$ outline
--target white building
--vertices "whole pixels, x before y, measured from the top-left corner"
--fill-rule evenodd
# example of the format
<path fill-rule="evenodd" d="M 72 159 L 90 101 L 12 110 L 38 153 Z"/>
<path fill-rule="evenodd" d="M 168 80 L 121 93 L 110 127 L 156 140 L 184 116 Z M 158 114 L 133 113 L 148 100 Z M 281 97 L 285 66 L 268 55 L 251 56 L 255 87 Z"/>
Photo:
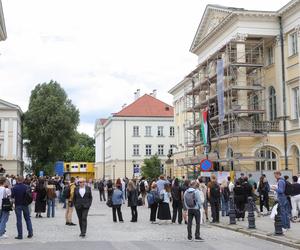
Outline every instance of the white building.
<path fill-rule="evenodd" d="M 104 176 L 107 178 L 115 179 L 119 177 L 125 177 L 132 178 L 135 170 L 137 176 L 144 159 L 157 154 L 161 160 L 163 169 L 168 153 L 175 143 L 174 126 L 173 107 L 155 98 L 155 94 L 149 95 L 146 94 L 141 97 L 136 96 L 136 100 L 108 119 L 97 119 L 95 127 L 96 155 L 96 178 L 101 178 Z M 173 173 L 164 173 L 168 175 Z"/>
<path fill-rule="evenodd" d="M 21 118 L 23 113 L 19 106 L 10 103 L 2 100 L 0 100 L 0 162 L 8 174 L 20 174 L 23 172 L 22 165 L 22 125 Z"/>

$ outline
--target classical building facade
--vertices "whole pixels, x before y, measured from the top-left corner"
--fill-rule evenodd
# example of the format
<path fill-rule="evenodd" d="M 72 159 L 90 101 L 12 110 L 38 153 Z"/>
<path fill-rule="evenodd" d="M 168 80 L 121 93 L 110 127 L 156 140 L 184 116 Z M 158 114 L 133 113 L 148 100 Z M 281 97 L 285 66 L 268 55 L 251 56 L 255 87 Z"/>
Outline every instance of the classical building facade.
<path fill-rule="evenodd" d="M 7 174 L 22 174 L 23 171 L 22 166 L 22 123 L 21 119 L 23 113 L 19 106 L 10 103 L 2 100 L 0 100 L 0 162 L 6 171 Z"/>
<path fill-rule="evenodd" d="M 216 170 L 260 171 L 289 170 L 295 174 L 300 172 L 300 112 L 299 93 L 300 73 L 299 54 L 300 0 L 293 0 L 277 11 L 256 11 L 213 5 L 208 5 L 205 10 L 190 49 L 198 58 L 198 66 L 192 71 L 180 82 L 169 91 L 174 97 L 176 137 L 177 150 L 174 156 L 180 175 L 190 170 L 203 159 L 207 157 L 213 161 Z M 211 144 L 205 143 L 201 132 L 202 114 L 206 109 L 209 113 L 209 122 Z"/>
<path fill-rule="evenodd" d="M 175 143 L 173 107 L 157 99 L 154 94 L 150 95 L 145 94 L 141 97 L 136 96 L 136 100 L 131 104 L 125 107 L 119 112 L 114 114 L 109 119 L 97 119 L 95 126 L 96 158 L 95 169 L 96 167 L 96 178 L 100 178 L 104 177 L 108 179 L 113 179 L 127 177 L 131 179 L 134 175 L 139 177 L 144 159 L 157 154 L 160 159 L 162 164 L 161 169 L 166 175 L 172 175 L 172 168 L 166 166 L 167 155 Z"/>

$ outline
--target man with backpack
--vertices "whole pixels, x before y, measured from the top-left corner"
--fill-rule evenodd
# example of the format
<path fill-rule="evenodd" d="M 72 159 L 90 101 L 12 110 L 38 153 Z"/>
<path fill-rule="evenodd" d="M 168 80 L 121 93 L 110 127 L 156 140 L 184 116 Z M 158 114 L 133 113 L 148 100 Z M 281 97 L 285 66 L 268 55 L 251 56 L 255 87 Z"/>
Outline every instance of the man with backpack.
<path fill-rule="evenodd" d="M 98 184 L 98 188 L 100 196 L 100 200 L 102 203 L 102 197 L 105 203 L 106 200 L 105 195 L 105 180 L 100 180 Z"/>
<path fill-rule="evenodd" d="M 66 200 L 66 212 L 65 216 L 66 220 L 66 225 L 71 226 L 75 226 L 76 224 L 72 222 L 72 217 L 74 206 L 73 197 L 74 199 L 74 191 L 76 187 L 75 182 L 75 178 L 73 177 L 71 177 L 71 181 L 69 185 L 66 186 L 64 192 L 64 196 Z"/>
<path fill-rule="evenodd" d="M 196 223 L 195 240 L 199 241 L 203 241 L 203 240 L 200 236 L 200 212 L 201 204 L 200 191 L 196 188 L 197 184 L 196 181 L 192 181 L 189 188 L 185 191 L 184 196 L 184 204 L 186 208 L 188 211 L 188 224 L 187 228 L 188 234 L 188 240 L 192 240 L 192 225 L 193 219 L 195 216 Z"/>
<path fill-rule="evenodd" d="M 274 175 L 277 181 L 277 186 L 275 185 L 272 186 L 272 190 L 276 191 L 278 203 L 281 214 L 281 218 L 283 227 L 283 231 L 286 232 L 290 227 L 290 221 L 288 215 L 289 211 L 288 213 L 289 206 L 286 193 L 286 182 L 283 177 L 282 179 L 281 173 L 280 171 L 276 171 L 275 170 Z"/>
<path fill-rule="evenodd" d="M 212 174 L 211 177 L 211 181 L 208 186 L 208 198 L 210 202 L 211 207 L 212 217 L 213 218 L 212 223 L 219 223 L 219 219 L 220 203 L 220 199 L 221 195 L 220 191 L 220 187 L 217 181 L 216 175 Z"/>

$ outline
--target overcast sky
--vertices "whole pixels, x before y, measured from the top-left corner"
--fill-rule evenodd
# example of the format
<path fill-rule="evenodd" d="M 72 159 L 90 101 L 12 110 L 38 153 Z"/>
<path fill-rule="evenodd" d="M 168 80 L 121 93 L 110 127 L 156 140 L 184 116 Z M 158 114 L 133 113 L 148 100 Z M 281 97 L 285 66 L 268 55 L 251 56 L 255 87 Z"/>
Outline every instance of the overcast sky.
<path fill-rule="evenodd" d="M 2 0 L 8 39 L 0 44 L 0 98 L 19 105 L 23 111 L 27 110 L 30 93 L 37 83 L 48 82 L 52 79 L 59 82 L 73 102 L 80 110 L 81 122 L 78 130 L 92 136 L 93 132 L 95 119 L 109 116 L 111 113 L 119 111 L 124 103 L 129 104 L 133 101 L 133 94 L 137 88 L 141 89 L 141 94 L 150 93 L 153 89 L 157 89 L 159 99 L 171 104 L 173 98 L 166 92 L 179 81 L 197 65 L 197 57 L 189 52 L 189 48 L 201 19 L 205 6 L 210 3 L 250 9 L 277 10 L 289 1 L 287 0 L 274 0 L 270 1 L 252 0 L 210 0 L 100 0 Z"/>

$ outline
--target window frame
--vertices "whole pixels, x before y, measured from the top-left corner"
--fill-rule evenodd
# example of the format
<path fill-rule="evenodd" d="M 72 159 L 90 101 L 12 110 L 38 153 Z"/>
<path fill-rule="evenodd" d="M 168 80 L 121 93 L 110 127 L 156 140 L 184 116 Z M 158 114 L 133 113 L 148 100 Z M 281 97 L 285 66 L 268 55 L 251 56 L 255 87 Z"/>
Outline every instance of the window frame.
<path fill-rule="evenodd" d="M 151 137 L 152 135 L 152 127 L 150 126 L 145 126 L 145 137 Z"/>
<path fill-rule="evenodd" d="M 276 91 L 274 87 L 272 86 L 270 86 L 269 89 L 269 98 L 268 96 L 269 104 L 269 117 L 270 121 L 275 121 L 277 118 L 277 112 L 276 95 Z"/>
<path fill-rule="evenodd" d="M 289 56 L 293 56 L 298 54 L 298 35 L 296 31 L 289 34 Z"/>
<path fill-rule="evenodd" d="M 299 87 L 296 87 L 292 88 L 292 102 L 293 106 L 292 104 L 293 115 L 293 119 L 299 119 L 300 115 L 300 100 L 299 91 Z"/>
<path fill-rule="evenodd" d="M 175 127 L 174 126 L 170 126 L 169 131 L 169 136 L 171 137 L 175 137 Z"/>
<path fill-rule="evenodd" d="M 139 126 L 133 126 L 133 137 L 139 137 Z"/>
<path fill-rule="evenodd" d="M 145 147 L 145 155 L 147 156 L 151 156 L 152 154 L 152 145 L 150 144 L 146 144 Z"/>
<path fill-rule="evenodd" d="M 158 147 L 158 154 L 159 156 L 163 156 L 164 154 L 164 145 L 163 144 L 159 144 Z"/>
<path fill-rule="evenodd" d="M 140 151 L 140 147 L 139 146 L 141 145 L 137 144 L 133 144 L 133 156 L 140 156 L 139 149 Z"/>
<path fill-rule="evenodd" d="M 163 133 L 164 127 L 162 126 L 158 126 L 157 129 L 157 136 L 159 137 L 163 137 L 164 136 Z"/>

